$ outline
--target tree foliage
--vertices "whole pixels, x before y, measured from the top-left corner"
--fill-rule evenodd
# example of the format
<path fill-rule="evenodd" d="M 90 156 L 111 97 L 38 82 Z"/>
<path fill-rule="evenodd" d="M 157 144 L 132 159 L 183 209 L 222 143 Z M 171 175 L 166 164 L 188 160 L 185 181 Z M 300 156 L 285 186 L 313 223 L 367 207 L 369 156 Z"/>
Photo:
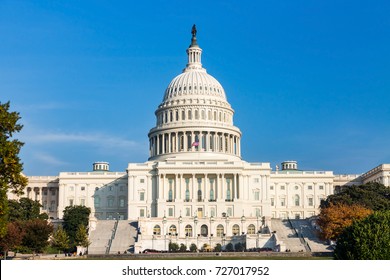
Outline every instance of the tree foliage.
<path fill-rule="evenodd" d="M 336 240 L 345 228 L 349 226 L 356 220 L 360 220 L 370 215 L 373 211 L 362 206 L 354 204 L 352 205 L 343 204 L 339 203 L 340 204 L 331 204 L 327 207 L 321 209 L 318 220 L 318 224 L 321 229 L 321 238 L 326 239 Z"/>
<path fill-rule="evenodd" d="M 81 246 L 86 248 L 92 243 L 89 241 L 88 234 L 86 227 L 82 224 L 80 224 L 76 233 L 75 240 L 75 242 L 77 246 Z"/>
<path fill-rule="evenodd" d="M 334 259 L 363 260 L 390 260 L 390 210 L 386 211 L 380 211 L 375 213 L 360 221 L 356 221 L 349 227 L 345 229 L 338 239 L 334 254 Z"/>
<path fill-rule="evenodd" d="M 59 226 L 52 236 L 51 241 L 52 246 L 56 247 L 58 250 L 63 251 L 67 250 L 70 246 L 70 240 L 66 232 L 62 227 L 63 226 Z"/>
<path fill-rule="evenodd" d="M 181 243 L 180 246 L 179 251 L 182 252 L 186 252 L 187 248 L 187 246 L 185 244 Z"/>
<path fill-rule="evenodd" d="M 197 250 L 197 248 L 196 244 L 192 243 L 190 246 L 190 248 L 189 248 L 191 252 L 196 252 Z"/>
<path fill-rule="evenodd" d="M 21 198 L 18 200 L 8 200 L 9 216 L 8 218 L 10 222 L 15 221 L 22 221 L 36 219 L 47 219 L 48 217 L 46 213 L 41 214 L 39 208 L 43 206 L 37 201 L 32 200 L 28 198 Z"/>
<path fill-rule="evenodd" d="M 0 238 L 0 250 L 6 254 L 4 255 L 6 255 L 8 251 L 13 250 L 22 244 L 22 241 L 25 233 L 23 228 L 20 222 L 12 222 L 7 224 L 7 231 L 6 235 L 2 238 Z"/>
<path fill-rule="evenodd" d="M 169 244 L 169 251 L 172 252 L 177 252 L 179 249 L 179 245 L 177 243 L 171 242 Z"/>
<path fill-rule="evenodd" d="M 331 195 L 324 201 L 321 204 L 321 208 L 325 208 L 332 204 L 345 204 L 347 205 L 358 204 L 375 211 L 386 210 L 390 210 L 390 189 L 382 184 L 378 183 L 369 183 L 359 186 L 354 186 L 346 187 L 344 190 L 337 194 Z"/>
<path fill-rule="evenodd" d="M 13 135 L 21 130 L 23 126 L 18 123 L 20 117 L 18 112 L 10 112 L 10 102 L 4 103 L 4 104 L 0 102 L 0 238 L 6 235 L 8 217 L 7 219 L 8 211 L 8 205 L 7 192 L 9 189 L 16 194 L 22 194 L 24 189 L 27 184 L 27 178 L 22 173 L 23 169 L 23 165 L 20 160 L 19 155 L 20 150 L 23 145 L 23 143 L 16 139 L 13 139 Z"/>
<path fill-rule="evenodd" d="M 36 220 L 29 220 L 24 222 L 24 227 L 25 233 L 22 242 L 22 246 L 29 249 L 34 252 L 42 252 L 45 247 L 49 244 L 49 237 L 53 231 L 53 226 L 45 220 L 34 219 Z"/>
<path fill-rule="evenodd" d="M 76 234 L 80 225 L 84 225 L 86 227 L 88 226 L 89 218 L 89 216 L 91 212 L 90 208 L 84 206 L 80 206 L 79 205 L 75 206 L 67 206 L 64 211 L 63 219 L 63 223 L 64 229 L 67 233 L 71 241 L 71 243 L 74 243 L 76 239 Z"/>

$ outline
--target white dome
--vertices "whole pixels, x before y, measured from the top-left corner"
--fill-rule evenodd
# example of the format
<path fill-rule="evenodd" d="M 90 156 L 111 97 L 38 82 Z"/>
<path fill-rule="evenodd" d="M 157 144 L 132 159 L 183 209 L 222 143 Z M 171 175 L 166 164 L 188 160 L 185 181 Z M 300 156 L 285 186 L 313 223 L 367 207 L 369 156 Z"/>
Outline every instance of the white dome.
<path fill-rule="evenodd" d="M 173 79 L 168 86 L 165 92 L 163 102 L 170 101 L 173 99 L 190 98 L 196 97 L 201 98 L 209 97 L 213 99 L 221 99 L 226 102 L 226 97 L 225 92 L 223 88 L 219 82 L 212 76 L 206 73 L 205 69 L 197 69 L 195 70 L 186 71 Z"/>

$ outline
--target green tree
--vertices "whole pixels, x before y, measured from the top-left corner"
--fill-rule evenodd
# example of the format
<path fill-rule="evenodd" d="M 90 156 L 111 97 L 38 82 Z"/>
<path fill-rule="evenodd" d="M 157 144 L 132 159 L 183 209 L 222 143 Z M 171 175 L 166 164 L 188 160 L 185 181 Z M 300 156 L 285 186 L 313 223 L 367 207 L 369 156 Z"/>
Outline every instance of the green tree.
<path fill-rule="evenodd" d="M 222 245 L 219 243 L 217 243 L 214 249 L 215 252 L 221 252 L 222 250 Z"/>
<path fill-rule="evenodd" d="M 89 240 L 88 233 L 86 227 L 82 224 L 80 224 L 76 233 L 75 240 L 75 242 L 77 246 L 81 246 L 87 248 L 91 243 Z"/>
<path fill-rule="evenodd" d="M 22 242 L 22 246 L 29 249 L 35 253 L 42 252 L 45 247 L 49 245 L 49 237 L 53 231 L 53 226 L 45 220 L 34 219 L 36 220 L 29 220 L 24 222 L 24 227 L 25 233 Z"/>
<path fill-rule="evenodd" d="M 244 248 L 243 244 L 239 242 L 240 243 L 235 244 L 234 246 L 234 250 L 237 252 L 243 252 L 245 248 Z"/>
<path fill-rule="evenodd" d="M 169 245 L 169 251 L 172 252 L 177 252 L 179 249 L 179 245 L 176 243 L 170 242 Z"/>
<path fill-rule="evenodd" d="M 182 252 L 186 252 L 187 248 L 187 246 L 185 244 L 181 243 L 180 246 L 179 251 Z"/>
<path fill-rule="evenodd" d="M 230 252 L 234 251 L 234 248 L 232 243 L 228 243 L 225 248 L 226 250 L 226 251 Z"/>
<path fill-rule="evenodd" d="M 76 234 L 80 225 L 84 225 L 86 227 L 88 226 L 89 218 L 89 216 L 91 212 L 90 208 L 83 206 L 67 206 L 64 211 L 63 220 L 63 226 L 69 237 L 72 244 L 74 244 L 76 239 Z"/>
<path fill-rule="evenodd" d="M 70 241 L 68 236 L 66 232 L 62 227 L 63 226 L 59 226 L 52 236 L 51 241 L 52 246 L 57 248 L 58 250 L 62 251 L 66 251 L 70 246 Z"/>
<path fill-rule="evenodd" d="M 359 186 L 353 186 L 347 187 L 339 193 L 332 195 L 328 196 L 326 200 L 321 203 L 321 208 L 325 208 L 330 206 L 332 204 L 341 204 L 350 205 L 357 204 L 361 205 L 366 208 L 371 209 L 375 211 L 386 210 L 390 210 L 390 189 L 382 184 L 378 183 L 369 183 Z"/>
<path fill-rule="evenodd" d="M 23 126 L 18 123 L 20 117 L 18 112 L 10 112 L 10 102 L 4 103 L 4 104 L 0 102 L 0 238 L 5 236 L 6 234 L 8 219 L 8 212 L 9 214 L 8 206 L 7 191 L 10 190 L 14 193 L 18 194 L 22 194 L 24 189 L 28 182 L 27 178 L 22 173 L 23 169 L 23 165 L 20 160 L 19 155 L 20 150 L 23 145 L 23 143 L 16 139 L 13 139 L 13 135 L 21 130 Z"/>
<path fill-rule="evenodd" d="M 190 246 L 190 248 L 189 248 L 191 252 L 196 252 L 197 250 L 197 248 L 196 244 L 192 243 Z"/>
<path fill-rule="evenodd" d="M 350 227 L 347 227 L 339 237 L 337 243 L 334 253 L 334 259 L 363 260 L 390 260 L 390 211 L 385 211 L 375 212 L 375 213 L 362 220 L 354 222 Z"/>
<path fill-rule="evenodd" d="M 32 200 L 28 198 L 23 197 L 18 200 L 8 200 L 9 216 L 9 221 L 19 221 L 37 219 L 47 219 L 48 217 L 46 213 L 40 213 L 40 207 L 42 207 L 42 205 L 37 201 Z"/>

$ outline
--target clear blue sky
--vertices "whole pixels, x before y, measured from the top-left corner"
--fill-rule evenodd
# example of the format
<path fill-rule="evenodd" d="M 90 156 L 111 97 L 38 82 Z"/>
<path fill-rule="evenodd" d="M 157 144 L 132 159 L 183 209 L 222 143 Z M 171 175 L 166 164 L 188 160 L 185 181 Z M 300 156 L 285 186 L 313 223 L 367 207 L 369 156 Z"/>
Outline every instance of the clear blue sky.
<path fill-rule="evenodd" d="M 241 129 L 243 159 L 252 162 L 270 162 L 272 167 L 284 160 L 298 160 L 300 169 L 311 170 L 330 170 L 336 173 L 362 173 L 381 163 L 390 163 L 390 1 L 384 1 L 189 1 L 27 1 L 1 0 L 0 5 L 0 102 L 11 101 L 11 109 L 20 112 L 24 129 L 17 137 L 25 142 L 21 155 L 26 175 L 56 175 L 61 171 L 90 171 L 94 161 L 109 161 L 113 171 L 125 171 L 128 162 L 145 162 L 148 157 L 148 132 L 155 124 L 154 113 L 171 79 L 180 74 L 186 63 L 186 49 L 190 42 L 192 24 L 196 23 L 198 30 L 198 42 L 203 50 L 202 63 L 210 74 L 220 81 L 235 112 L 235 125 Z"/>

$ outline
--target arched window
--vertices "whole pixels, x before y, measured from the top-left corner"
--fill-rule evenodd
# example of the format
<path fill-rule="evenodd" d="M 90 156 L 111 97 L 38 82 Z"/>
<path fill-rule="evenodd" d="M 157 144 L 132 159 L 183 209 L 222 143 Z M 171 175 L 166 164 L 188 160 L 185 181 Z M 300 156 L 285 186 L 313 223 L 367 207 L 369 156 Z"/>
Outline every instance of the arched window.
<path fill-rule="evenodd" d="M 232 234 L 235 235 L 239 235 L 240 229 L 239 225 L 235 224 L 234 226 L 233 224 L 232 230 Z"/>
<path fill-rule="evenodd" d="M 191 120 L 192 118 L 192 112 L 190 109 L 188 112 L 188 120 Z"/>
<path fill-rule="evenodd" d="M 206 117 L 205 112 L 203 109 L 201 112 L 201 118 L 204 120 Z"/>
<path fill-rule="evenodd" d="M 220 225 L 217 226 L 217 230 L 216 231 L 217 237 L 223 237 L 224 231 L 224 226 L 220 224 Z"/>
<path fill-rule="evenodd" d="M 161 227 L 159 225 L 155 225 L 153 229 L 153 234 L 156 235 L 161 235 Z"/>
<path fill-rule="evenodd" d="M 182 114 L 182 115 L 181 119 L 184 120 L 185 120 L 185 111 L 183 109 Z"/>
<path fill-rule="evenodd" d="M 199 118 L 199 111 L 197 110 L 195 110 L 195 119 L 198 120 Z"/>
<path fill-rule="evenodd" d="M 252 224 L 250 224 L 247 229 L 247 234 L 255 234 L 255 226 Z"/>
<path fill-rule="evenodd" d="M 202 225 L 201 228 L 201 236 L 206 237 L 208 236 L 208 229 L 207 225 Z"/>
<path fill-rule="evenodd" d="M 186 225 L 185 230 L 185 232 L 186 236 L 191 237 L 192 237 L 193 234 L 191 233 L 193 232 L 192 227 L 191 225 Z"/>
<path fill-rule="evenodd" d="M 171 235 L 176 235 L 177 231 L 177 229 L 175 225 L 171 225 L 169 229 L 170 236 Z"/>
<path fill-rule="evenodd" d="M 300 206 L 300 199 L 299 195 L 295 195 L 294 198 L 294 205 L 296 206 Z"/>

